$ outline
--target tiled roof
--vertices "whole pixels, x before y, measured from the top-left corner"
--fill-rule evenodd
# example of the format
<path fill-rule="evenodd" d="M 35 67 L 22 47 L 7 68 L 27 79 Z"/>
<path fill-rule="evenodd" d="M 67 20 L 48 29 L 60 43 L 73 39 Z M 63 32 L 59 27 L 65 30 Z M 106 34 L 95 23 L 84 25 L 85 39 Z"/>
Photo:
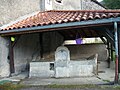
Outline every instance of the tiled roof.
<path fill-rule="evenodd" d="M 98 11 L 94 10 L 90 11 L 91 10 L 82 10 L 64 11 L 65 10 L 59 11 L 54 10 L 50 11 L 40 12 L 36 14 L 33 16 L 27 17 L 26 19 L 19 21 L 12 25 L 5 27 L 7 28 L 2 28 L 2 31 L 7 30 L 17 29 L 24 28 L 34 27 L 46 25 L 57 24 L 65 23 L 74 22 L 78 22 L 91 20 L 100 19 L 112 18 L 119 17 L 120 15 L 120 10 L 96 10 Z"/>

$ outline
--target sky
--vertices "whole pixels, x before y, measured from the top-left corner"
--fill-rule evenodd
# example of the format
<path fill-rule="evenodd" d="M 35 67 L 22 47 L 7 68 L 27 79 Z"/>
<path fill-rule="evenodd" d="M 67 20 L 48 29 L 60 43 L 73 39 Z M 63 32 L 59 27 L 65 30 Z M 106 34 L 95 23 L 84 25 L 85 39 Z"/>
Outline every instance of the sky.
<path fill-rule="evenodd" d="M 96 0 L 100 2 L 103 0 Z"/>

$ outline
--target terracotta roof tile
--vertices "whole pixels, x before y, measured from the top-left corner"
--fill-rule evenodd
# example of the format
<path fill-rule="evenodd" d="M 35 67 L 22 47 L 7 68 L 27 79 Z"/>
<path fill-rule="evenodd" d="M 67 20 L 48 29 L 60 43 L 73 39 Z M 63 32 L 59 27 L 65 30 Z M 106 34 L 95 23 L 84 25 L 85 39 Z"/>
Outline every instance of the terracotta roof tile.
<path fill-rule="evenodd" d="M 27 17 L 27 18 L 12 25 L 5 27 L 7 28 L 2 28 L 2 30 L 7 30 L 16 29 L 25 28 L 34 27 L 46 25 L 55 24 L 60 23 L 58 24 L 72 22 L 77 22 L 89 20 L 100 19 L 108 18 L 112 18 L 119 17 L 120 15 L 120 10 L 91 10 L 93 11 L 89 10 L 76 10 L 71 11 L 67 10 L 69 11 L 62 10 L 64 11 L 60 10 L 62 11 L 58 10 L 60 11 L 55 10 L 51 10 L 51 11 L 40 12 L 33 16 Z"/>

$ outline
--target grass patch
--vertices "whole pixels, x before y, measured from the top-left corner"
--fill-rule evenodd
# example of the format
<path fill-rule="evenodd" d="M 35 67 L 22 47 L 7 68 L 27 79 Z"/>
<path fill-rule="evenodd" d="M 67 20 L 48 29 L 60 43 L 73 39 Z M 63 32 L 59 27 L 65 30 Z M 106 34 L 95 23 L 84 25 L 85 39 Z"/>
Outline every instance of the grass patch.
<path fill-rule="evenodd" d="M 0 86 L 0 90 L 18 90 L 26 86 L 15 84 L 9 83 L 5 83 L 1 85 Z"/>
<path fill-rule="evenodd" d="M 0 85 L 2 85 L 9 82 L 10 83 L 12 81 L 6 80 L 2 80 L 1 82 L 0 80 Z"/>
<path fill-rule="evenodd" d="M 53 84 L 55 85 L 49 85 L 46 87 L 51 88 L 82 88 L 80 89 L 87 88 L 100 88 L 100 86 L 96 85 L 89 84 L 81 85 L 59 85 Z"/>
<path fill-rule="evenodd" d="M 111 83 L 110 82 L 110 80 L 106 80 L 101 78 L 102 77 L 96 77 L 99 79 L 105 82 Z"/>
<path fill-rule="evenodd" d="M 48 88 L 52 90 L 52 88 L 54 88 L 58 89 L 56 88 L 61 89 L 77 89 L 75 88 L 79 89 L 83 89 L 87 90 L 91 89 L 92 90 L 92 89 L 97 90 L 120 90 L 120 86 L 108 86 L 110 85 L 106 86 L 102 85 L 103 86 L 99 85 L 86 84 L 80 85 L 55 85 L 57 84 L 51 85 L 49 85 L 45 86 L 47 85 L 43 86 L 45 85 L 41 86 L 31 86 L 33 85 L 27 86 L 18 84 L 6 83 L 2 85 L 0 85 L 0 90 L 18 90 L 28 88 L 28 89 L 32 87 L 38 87 L 42 88 L 40 87 Z"/>
<path fill-rule="evenodd" d="M 116 90 L 120 90 L 120 86 L 114 86 L 113 88 Z"/>
<path fill-rule="evenodd" d="M 88 89 L 101 90 L 120 90 L 120 86 L 116 86 L 112 85 L 114 86 L 108 85 L 97 85 L 87 84 L 83 85 L 85 84 L 81 85 L 59 85 L 53 84 L 55 85 L 48 85 L 47 88 L 64 88 L 62 89 L 66 88 L 71 89 L 69 88 L 76 89 L 76 88 L 83 89 L 87 89 L 90 90 Z"/>

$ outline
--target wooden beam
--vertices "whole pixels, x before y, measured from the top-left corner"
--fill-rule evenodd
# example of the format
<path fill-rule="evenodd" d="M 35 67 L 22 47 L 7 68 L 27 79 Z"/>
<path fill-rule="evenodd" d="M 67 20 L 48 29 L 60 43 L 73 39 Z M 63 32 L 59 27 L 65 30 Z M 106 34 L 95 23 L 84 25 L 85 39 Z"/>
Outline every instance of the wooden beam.
<path fill-rule="evenodd" d="M 101 34 L 103 33 L 99 32 L 96 32 L 96 30 L 93 31 L 96 33 L 99 37 L 100 35 L 100 38 L 103 42 L 106 46 L 107 45 L 107 41 L 105 40 Z"/>
<path fill-rule="evenodd" d="M 113 48 L 112 43 L 111 46 L 111 61 L 113 61 L 113 50 L 114 52 Z"/>
<path fill-rule="evenodd" d="M 97 36 L 100 37 L 104 37 L 103 32 L 102 31 L 94 30 L 94 34 L 95 32 Z M 106 42 L 107 44 L 107 41 Z"/>
<path fill-rule="evenodd" d="M 79 29 L 76 31 L 76 35 L 78 33 L 80 36 L 81 37 L 83 38 L 84 37 L 83 33 L 81 29 Z"/>
<path fill-rule="evenodd" d="M 12 44 L 13 49 L 19 39 L 20 37 L 20 35 L 19 35 L 15 37 L 15 40 Z"/>
<path fill-rule="evenodd" d="M 64 39 L 65 40 L 66 39 L 66 35 L 63 33 L 59 31 L 58 32 Z"/>
<path fill-rule="evenodd" d="M 106 46 L 107 45 L 107 41 L 102 37 L 99 38 L 103 41 L 103 42 Z"/>
<path fill-rule="evenodd" d="M 105 28 L 106 34 L 107 32 L 110 36 L 111 37 L 114 39 L 114 36 L 110 30 L 106 29 Z"/>
<path fill-rule="evenodd" d="M 12 44 L 11 37 L 9 37 L 9 53 L 10 65 L 10 71 L 11 75 L 13 73 L 15 73 L 14 60 L 14 54 Z"/>
<path fill-rule="evenodd" d="M 115 42 L 114 38 L 115 37 L 107 32 L 105 27 L 100 27 L 102 28 L 98 27 L 100 28 L 96 27 L 95 28 L 93 27 L 91 28 L 94 30 L 99 31 L 99 34 L 100 32 L 103 37 L 105 37 L 115 48 L 114 40 Z M 98 33 L 97 31 L 96 33 Z"/>
<path fill-rule="evenodd" d="M 108 66 L 109 69 L 110 67 L 110 63 L 111 59 L 110 61 L 111 58 L 110 53 L 111 55 L 110 50 L 110 44 L 108 40 L 107 45 L 108 53 L 109 55 L 107 60 Z"/>
<path fill-rule="evenodd" d="M 93 33 L 92 30 L 88 30 L 88 31 L 91 37 L 92 35 L 93 37 Z"/>
<path fill-rule="evenodd" d="M 114 37 L 113 39 L 109 34 L 105 32 L 104 34 L 108 41 L 115 47 L 114 41 Z"/>
<path fill-rule="evenodd" d="M 43 58 L 44 51 L 43 44 L 43 33 L 39 33 L 39 37 L 40 49 L 40 57 Z"/>

